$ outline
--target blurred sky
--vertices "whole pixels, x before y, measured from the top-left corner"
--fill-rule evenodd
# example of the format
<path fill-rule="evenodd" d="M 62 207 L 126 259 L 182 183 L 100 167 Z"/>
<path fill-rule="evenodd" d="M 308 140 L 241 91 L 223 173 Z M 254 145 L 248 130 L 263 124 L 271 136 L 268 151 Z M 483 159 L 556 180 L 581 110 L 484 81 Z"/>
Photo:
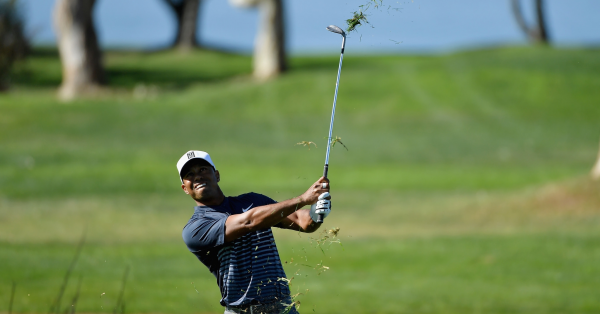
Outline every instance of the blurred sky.
<path fill-rule="evenodd" d="M 347 51 L 358 53 L 434 53 L 496 45 L 515 44 L 525 44 L 526 39 L 515 23 L 508 0 L 416 0 L 394 1 L 383 0 L 383 5 L 378 8 L 372 7 L 366 12 L 370 23 L 359 28 L 348 36 Z M 163 0 L 97 0 L 95 19 L 100 41 L 104 47 L 159 48 L 169 44 L 174 39 L 175 25 L 174 16 Z M 291 54 L 304 54 L 337 52 L 341 41 L 341 37 L 325 30 L 326 25 L 335 24 L 346 29 L 345 20 L 370 0 L 284 0 L 286 23 L 287 44 Z M 233 8 L 226 0 L 202 0 L 198 39 L 205 45 L 243 52 L 251 52 L 258 20 L 257 10 Z M 554 44 L 562 46 L 581 46 L 600 45 L 600 0 L 547 0 L 546 10 L 550 36 Z M 29 31 L 36 44 L 49 44 L 55 41 L 51 15 L 55 0 L 21 0 Z M 533 0 L 522 0 L 524 13 L 532 20 L 533 16 Z"/>

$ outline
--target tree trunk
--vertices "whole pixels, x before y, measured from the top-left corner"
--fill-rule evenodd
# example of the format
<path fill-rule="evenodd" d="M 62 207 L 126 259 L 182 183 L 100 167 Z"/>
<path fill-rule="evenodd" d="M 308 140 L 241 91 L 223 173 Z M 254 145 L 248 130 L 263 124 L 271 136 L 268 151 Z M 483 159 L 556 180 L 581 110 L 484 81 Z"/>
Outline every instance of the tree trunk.
<path fill-rule="evenodd" d="M 591 172 L 592 179 L 596 180 L 600 179 L 600 151 L 599 151 L 597 160 Z"/>
<path fill-rule="evenodd" d="M 167 4 L 171 7 L 177 20 L 177 28 L 175 40 L 173 42 L 172 47 L 177 47 L 184 50 L 188 50 L 198 46 L 197 35 L 197 31 L 198 19 L 201 2 L 201 0 L 182 0 L 178 2 L 173 0 L 165 0 Z"/>
<path fill-rule="evenodd" d="M 526 35 L 529 39 L 532 37 L 531 30 L 529 26 L 527 24 L 522 13 L 520 4 L 520 0 L 512 0 L 511 3 L 513 14 L 517 23 L 519 27 Z"/>
<path fill-rule="evenodd" d="M 259 6 L 260 14 L 260 23 L 255 43 L 254 58 L 253 62 L 254 66 L 254 76 L 259 79 L 264 80 L 278 75 L 286 70 L 284 30 L 282 0 L 263 0 Z"/>
<path fill-rule="evenodd" d="M 261 80 L 265 80 L 276 76 L 285 71 L 287 67 L 286 61 L 285 40 L 285 33 L 283 15 L 283 7 L 282 0 L 229 0 L 233 5 L 240 6 L 258 6 L 260 14 L 260 22 L 255 42 L 253 64 L 253 76 Z"/>
<path fill-rule="evenodd" d="M 511 0 L 511 5 L 514 17 L 519 27 L 525 34 L 530 41 L 541 44 L 548 44 L 549 40 L 544 13 L 544 4 L 543 0 L 535 0 L 535 12 L 536 22 L 534 27 L 528 25 L 524 17 L 521 9 L 520 0 Z"/>
<path fill-rule="evenodd" d="M 547 44 L 549 43 L 549 40 L 547 30 L 544 13 L 544 4 L 543 0 L 536 0 L 536 6 L 537 26 L 537 30 L 538 40 L 540 43 Z"/>
<path fill-rule="evenodd" d="M 5 0 L 0 2 L 0 92 L 7 90 L 9 86 L 12 69 L 15 62 L 25 58 L 29 52 L 30 48 L 27 36 L 25 35 L 24 26 L 25 23 L 20 11 L 20 3 L 15 0 Z"/>
<path fill-rule="evenodd" d="M 81 95 L 95 90 L 105 82 L 105 75 L 102 63 L 102 53 L 99 47 L 93 21 L 93 8 L 96 0 L 57 0 L 54 11 L 54 21 L 57 34 L 58 44 L 62 66 L 63 81 L 59 91 L 59 97 L 65 100 L 69 100 Z"/>

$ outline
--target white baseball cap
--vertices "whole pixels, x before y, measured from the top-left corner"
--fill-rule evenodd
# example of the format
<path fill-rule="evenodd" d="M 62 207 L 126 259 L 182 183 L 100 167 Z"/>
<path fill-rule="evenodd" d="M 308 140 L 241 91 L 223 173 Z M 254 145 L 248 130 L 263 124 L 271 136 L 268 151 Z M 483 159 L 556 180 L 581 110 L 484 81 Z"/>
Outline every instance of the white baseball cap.
<path fill-rule="evenodd" d="M 192 150 L 187 152 L 181 157 L 177 163 L 177 167 L 181 182 L 183 183 L 183 181 L 181 177 L 181 172 L 185 165 L 190 161 L 194 159 L 201 159 L 207 161 L 215 170 L 216 168 L 209 155 L 209 154 L 203 151 Z"/>

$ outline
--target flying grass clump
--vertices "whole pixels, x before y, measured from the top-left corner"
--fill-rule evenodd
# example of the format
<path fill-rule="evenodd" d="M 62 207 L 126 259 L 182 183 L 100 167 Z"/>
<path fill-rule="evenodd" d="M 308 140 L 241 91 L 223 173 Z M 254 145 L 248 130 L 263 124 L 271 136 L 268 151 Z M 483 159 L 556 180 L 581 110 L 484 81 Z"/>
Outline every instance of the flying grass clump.
<path fill-rule="evenodd" d="M 300 295 L 304 295 L 304 293 L 300 292 L 290 296 L 292 301 L 290 304 L 287 304 L 282 302 L 281 304 L 285 306 L 287 306 L 286 307 L 282 313 L 282 314 L 286 314 L 290 312 L 293 306 L 294 308 L 294 305 L 297 311 L 300 308 L 301 302 L 298 298 Z M 291 292 L 292 280 L 296 277 L 294 276 L 300 275 L 300 269 L 298 269 L 294 275 L 289 279 L 282 277 L 278 278 L 278 281 L 283 281 L 287 284 Z M 310 289 L 306 289 L 306 293 L 308 293 Z"/>
<path fill-rule="evenodd" d="M 325 253 L 324 247 L 325 245 L 329 246 L 334 243 L 336 243 L 343 247 L 338 235 L 340 228 L 333 228 L 335 229 L 325 230 L 321 232 L 320 238 L 314 238 L 310 237 L 311 241 L 312 244 L 314 240 L 314 242 L 316 247 L 320 249 L 324 255 Z M 318 269 L 323 264 L 317 264 L 317 267 L 314 269 Z M 328 267 L 325 269 L 329 269 Z"/>
<path fill-rule="evenodd" d="M 310 147 L 311 144 L 315 146 L 316 149 L 317 147 L 316 143 L 315 143 L 311 141 L 302 141 L 300 142 L 295 144 L 297 145 L 301 145 L 305 147 L 308 147 L 308 150 L 310 150 L 311 146 Z"/>
<path fill-rule="evenodd" d="M 362 25 L 362 22 L 367 23 L 368 23 L 367 19 L 363 12 L 361 11 L 355 11 L 352 18 L 346 20 L 346 22 L 348 26 L 346 30 L 347 33 L 354 31 L 358 26 Z"/>
<path fill-rule="evenodd" d="M 374 5 L 376 9 L 377 8 L 381 5 L 383 4 L 383 0 L 371 0 L 366 4 L 367 6 Z"/>
<path fill-rule="evenodd" d="M 341 140 L 341 137 L 336 136 L 334 139 L 332 139 L 330 144 L 332 148 L 334 147 L 336 143 L 340 143 L 347 151 L 348 149 Z"/>
<path fill-rule="evenodd" d="M 300 300 L 298 300 L 298 298 L 300 295 L 304 295 L 304 293 L 299 292 L 291 296 L 292 302 L 289 304 L 281 303 L 286 307 L 282 313 L 283 314 L 288 314 L 295 305 L 296 310 L 298 310 L 299 309 L 301 304 Z M 310 289 L 306 289 L 306 293 L 308 293 Z"/>
<path fill-rule="evenodd" d="M 352 18 L 346 20 L 347 26 L 348 26 L 346 30 L 348 33 L 354 31 L 359 26 L 363 23 L 369 24 L 365 14 L 364 14 L 372 5 L 376 8 L 383 4 L 383 0 L 371 0 L 363 5 L 359 6 L 360 10 L 353 12 Z"/>
<path fill-rule="evenodd" d="M 341 228 L 338 227 L 328 230 L 327 231 L 328 234 L 332 235 L 332 237 L 336 238 L 338 234 L 340 230 L 340 229 Z"/>

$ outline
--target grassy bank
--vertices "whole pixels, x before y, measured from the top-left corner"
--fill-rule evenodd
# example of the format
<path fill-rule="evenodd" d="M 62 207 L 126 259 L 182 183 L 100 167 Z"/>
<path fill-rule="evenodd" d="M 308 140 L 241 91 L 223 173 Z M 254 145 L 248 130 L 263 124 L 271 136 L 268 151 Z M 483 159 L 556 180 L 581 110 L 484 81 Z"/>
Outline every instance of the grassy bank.
<path fill-rule="evenodd" d="M 507 48 L 427 57 L 401 56 L 358 57 L 347 54 L 341 79 L 334 135 L 341 136 L 348 149 L 336 145 L 332 151 L 330 173 L 334 196 L 334 211 L 324 228 L 339 227 L 343 247 L 333 242 L 324 253 L 314 243 L 319 236 L 277 231 L 278 245 L 289 277 L 294 276 L 292 291 L 301 292 L 302 312 L 345 313 L 596 313 L 600 306 L 593 293 L 600 288 L 599 243 L 600 202 L 599 185 L 585 178 L 597 155 L 600 84 L 598 51 Z M 249 57 L 199 51 L 185 56 L 170 51 L 153 53 L 109 52 L 106 57 L 110 86 L 97 97 L 62 104 L 55 99 L 55 88 L 60 82 L 60 68 L 55 51 L 39 50 L 17 70 L 14 90 L 0 96 L 0 311 L 7 311 L 12 282 L 17 282 L 13 313 L 46 313 L 58 293 L 80 237 L 86 234 L 86 243 L 71 276 L 61 307 L 66 308 L 76 293 L 79 278 L 82 283 L 76 311 L 92 313 L 114 312 L 126 267 L 131 269 L 123 294 L 127 313 L 219 313 L 219 293 L 213 277 L 184 247 L 179 233 L 191 214 L 192 203 L 180 190 L 174 162 L 189 148 L 209 151 L 222 175 L 222 187 L 228 196 L 255 190 L 281 200 L 297 195 L 321 175 L 338 57 L 302 57 L 291 59 L 291 71 L 275 81 L 260 84 L 251 80 Z M 295 144 L 302 141 L 314 141 L 318 147 L 309 149 Z M 319 263 L 331 269 L 319 274 Z"/>

